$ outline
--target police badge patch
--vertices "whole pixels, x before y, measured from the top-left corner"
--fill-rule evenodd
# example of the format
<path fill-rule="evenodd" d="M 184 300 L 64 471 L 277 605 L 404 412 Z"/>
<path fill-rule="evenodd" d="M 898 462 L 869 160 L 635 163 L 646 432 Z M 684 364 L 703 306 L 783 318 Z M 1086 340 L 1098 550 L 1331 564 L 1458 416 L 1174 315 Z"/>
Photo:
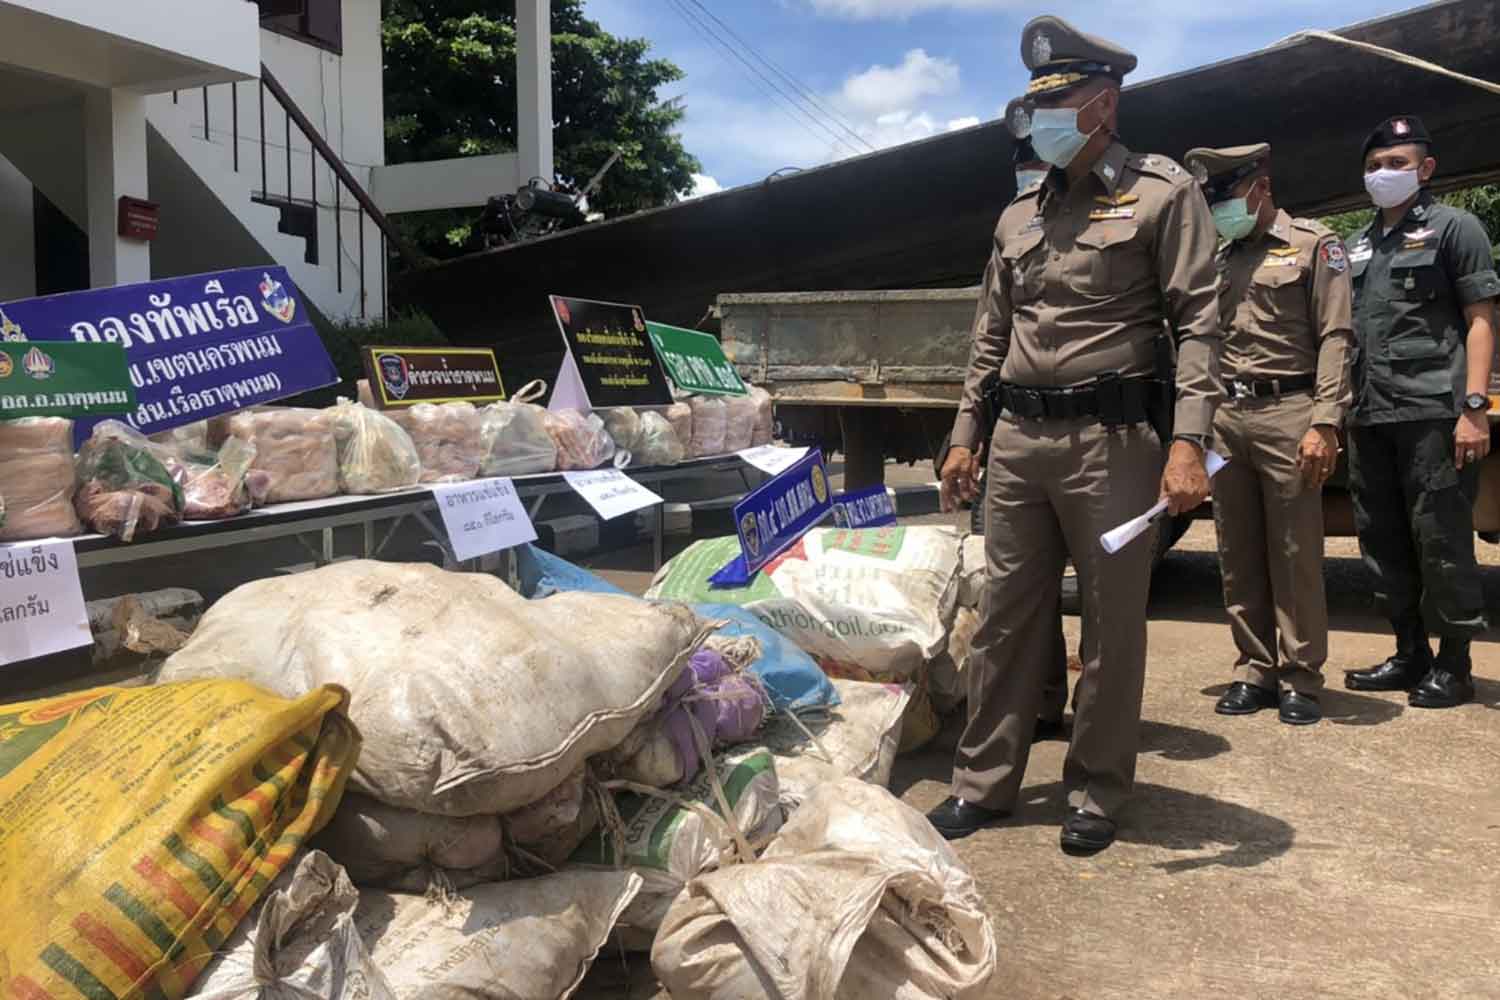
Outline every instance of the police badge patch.
<path fill-rule="evenodd" d="M 384 354 L 377 357 L 376 361 L 382 383 L 389 398 L 399 400 L 403 399 L 411 389 L 408 364 L 400 355 Z"/>
<path fill-rule="evenodd" d="M 1045 31 L 1039 31 L 1033 36 L 1031 48 L 1033 62 L 1040 66 L 1049 63 L 1052 57 L 1052 45 L 1049 37 Z"/>
<path fill-rule="evenodd" d="M 1333 240 L 1324 244 L 1319 252 L 1323 261 L 1330 270 L 1336 273 L 1342 273 L 1347 269 L 1349 261 L 1343 243 L 1337 240 Z"/>
<path fill-rule="evenodd" d="M 291 323 L 295 315 L 296 302 L 281 283 L 267 273 L 263 273 L 263 278 L 258 287 L 262 301 L 262 305 L 266 312 L 285 324 Z"/>

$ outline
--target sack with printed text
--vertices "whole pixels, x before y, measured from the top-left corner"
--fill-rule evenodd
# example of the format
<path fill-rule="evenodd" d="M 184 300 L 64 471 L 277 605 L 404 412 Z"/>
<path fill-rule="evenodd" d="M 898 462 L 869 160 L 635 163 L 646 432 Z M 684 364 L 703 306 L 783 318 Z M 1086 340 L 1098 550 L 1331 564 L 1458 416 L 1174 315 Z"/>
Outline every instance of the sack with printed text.
<path fill-rule="evenodd" d="M 720 589 L 709 586 L 709 577 L 740 553 L 737 537 L 699 540 L 659 570 L 646 596 L 653 599 L 742 605 L 809 652 L 829 675 L 869 681 L 906 681 L 917 676 L 924 662 L 945 649 L 956 606 L 959 571 L 959 534 L 952 528 L 896 526 L 861 530 L 814 529 L 756 574 L 745 588 Z"/>
<path fill-rule="evenodd" d="M 182 997 L 307 838 L 317 832 L 335 812 L 359 748 L 359 735 L 344 714 L 348 694 L 332 686 L 317 686 L 295 700 L 282 699 L 240 680 L 134 687 L 103 687 L 49 699 L 0 706 L 0 908 L 6 928 L 0 939 L 0 982 L 7 997 Z"/>

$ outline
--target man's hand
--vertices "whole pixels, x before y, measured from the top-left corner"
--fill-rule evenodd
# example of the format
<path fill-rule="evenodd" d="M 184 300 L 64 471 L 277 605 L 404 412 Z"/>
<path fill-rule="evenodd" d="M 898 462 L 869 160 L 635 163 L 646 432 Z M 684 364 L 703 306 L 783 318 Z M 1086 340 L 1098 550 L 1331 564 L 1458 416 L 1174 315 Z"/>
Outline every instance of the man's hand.
<path fill-rule="evenodd" d="M 1299 444 L 1297 461 L 1304 485 L 1309 488 L 1320 488 L 1331 476 L 1336 468 L 1338 457 L 1337 435 L 1333 427 L 1326 425 L 1316 425 L 1309 428 Z"/>
<path fill-rule="evenodd" d="M 953 446 L 948 451 L 940 476 L 940 509 L 946 513 L 956 511 L 959 500 L 972 502 L 978 496 L 978 480 L 980 472 L 980 464 L 978 456 L 968 448 Z"/>
<path fill-rule="evenodd" d="M 1487 414 L 1482 411 L 1466 411 L 1458 418 L 1455 428 L 1455 467 L 1461 469 L 1469 463 L 1481 461 L 1490 451 L 1490 432 Z"/>
<path fill-rule="evenodd" d="M 1161 496 L 1168 500 L 1168 510 L 1172 517 L 1189 512 L 1198 507 L 1209 496 L 1209 481 L 1204 462 L 1205 457 L 1202 449 L 1192 442 L 1179 439 L 1172 442 L 1161 483 Z"/>

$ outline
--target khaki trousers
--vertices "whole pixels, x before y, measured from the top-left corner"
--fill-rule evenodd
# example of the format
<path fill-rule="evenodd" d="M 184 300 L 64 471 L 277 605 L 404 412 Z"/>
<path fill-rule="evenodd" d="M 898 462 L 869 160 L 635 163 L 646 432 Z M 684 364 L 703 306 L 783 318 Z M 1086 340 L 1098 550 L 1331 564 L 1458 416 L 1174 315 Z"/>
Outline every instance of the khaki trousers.
<path fill-rule="evenodd" d="M 1225 603 L 1238 653 L 1233 679 L 1275 690 L 1279 681 L 1301 694 L 1317 695 L 1323 685 L 1322 667 L 1328 652 L 1328 623 L 1323 571 L 1324 531 L 1320 488 L 1305 488 L 1296 462 L 1299 443 L 1311 424 L 1313 400 L 1307 393 L 1276 398 L 1268 397 L 1224 402 L 1215 416 L 1216 449 L 1230 461 L 1213 479 L 1212 491 Z"/>
<path fill-rule="evenodd" d="M 1100 546 L 1099 534 L 1144 511 L 1158 499 L 1163 450 L 1154 432 L 1145 425 L 1109 430 L 1088 419 L 1019 421 L 1006 414 L 996 425 L 990 455 L 986 501 L 987 577 L 968 676 L 969 720 L 957 751 L 952 794 L 992 810 L 1013 811 L 1016 805 L 1044 690 L 1055 676 L 1060 586 L 1066 553 L 1071 553 L 1079 576 L 1082 610 L 1082 675 L 1076 684 L 1074 728 L 1062 775 L 1070 806 L 1109 816 L 1115 814 L 1132 792 L 1146 654 L 1146 606 L 1155 535 L 1151 531 L 1111 557 Z"/>

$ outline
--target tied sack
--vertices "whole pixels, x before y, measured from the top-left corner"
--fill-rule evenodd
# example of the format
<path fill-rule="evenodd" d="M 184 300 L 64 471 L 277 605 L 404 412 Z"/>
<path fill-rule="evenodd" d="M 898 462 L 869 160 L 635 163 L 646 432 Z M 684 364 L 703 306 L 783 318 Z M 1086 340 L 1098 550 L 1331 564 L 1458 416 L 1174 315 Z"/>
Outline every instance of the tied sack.
<path fill-rule="evenodd" d="M 769 391 L 757 386 L 750 386 L 749 395 L 756 405 L 756 416 L 751 445 L 756 447 L 769 444 L 773 441 L 774 420 L 773 399 Z"/>
<path fill-rule="evenodd" d="M 689 880 L 740 855 L 739 837 L 753 850 L 765 844 L 780 828 L 784 817 L 774 757 L 765 747 L 741 747 L 715 758 L 714 772 L 735 824 L 728 824 L 711 776 L 707 769 L 686 784 L 651 795 L 644 789 L 618 792 L 614 799 L 622 825 L 623 854 L 617 855 L 615 837 L 607 826 L 595 831 L 571 857 L 570 866 L 613 868 L 626 865 L 643 879 L 641 892 L 621 916 L 615 937 L 626 950 L 647 952 L 673 899 Z"/>
<path fill-rule="evenodd" d="M 694 457 L 692 453 L 693 433 L 693 410 L 690 403 L 679 401 L 666 408 L 663 415 L 670 425 L 682 447 L 685 457 Z"/>
<path fill-rule="evenodd" d="M 759 572 L 745 588 L 715 589 L 708 584 L 710 576 L 740 553 L 736 536 L 698 541 L 659 570 L 646 598 L 741 605 L 807 651 L 830 676 L 862 680 L 904 682 L 917 676 L 924 663 L 944 650 L 955 611 L 959 571 L 959 535 L 951 527 L 888 527 L 857 530 L 816 528 Z"/>
<path fill-rule="evenodd" d="M 0 520 L 0 542 L 78 535 L 84 530 L 73 505 L 77 484 L 72 445 L 73 424 L 71 420 L 53 417 L 34 417 L 0 421 L 0 495 L 3 499 L 3 516 Z"/>
<path fill-rule="evenodd" d="M 759 405 L 757 400 L 749 395 L 724 397 L 726 416 L 726 432 L 722 452 L 727 453 L 737 452 L 750 447 L 754 438 L 759 412 Z"/>
<path fill-rule="evenodd" d="M 488 575 L 452 573 L 424 564 L 349 561 L 305 573 L 253 582 L 232 591 L 209 609 L 189 643 L 162 666 L 161 680 L 233 676 L 291 697 L 328 682 L 351 691 L 350 714 L 365 740 L 353 781 L 356 790 L 393 806 L 453 816 L 509 813 L 544 797 L 593 755 L 616 747 L 659 702 L 711 628 L 682 606 L 653 605 L 628 597 L 573 592 L 531 602 Z"/>
<path fill-rule="evenodd" d="M 319 686 L 292 702 L 236 680 L 130 688 L 103 687 L 55 698 L 0 706 L 0 907 L 6 926 L 0 941 L 0 989 L 6 996 L 71 998 L 96 996 L 180 998 L 308 837 L 321 828 L 335 811 L 360 744 L 357 733 L 342 712 L 348 695 L 336 688 Z"/>
<path fill-rule="evenodd" d="M 545 383 L 534 381 L 525 386 L 509 401 L 501 401 L 484 407 L 481 433 L 484 454 L 480 472 L 486 476 L 513 476 L 550 472 L 557 468 L 557 446 L 547 428 L 546 411 L 533 401 L 545 393 Z"/>
<path fill-rule="evenodd" d="M 480 885 L 462 891 L 425 897 L 363 890 L 354 920 L 373 962 L 398 1000 L 546 1000 L 573 996 L 619 917 L 640 889 L 640 878 L 626 871 L 570 871 L 539 878 Z"/>
<path fill-rule="evenodd" d="M 775 715 L 758 739 L 775 754 L 782 801 L 788 809 L 797 807 L 819 787 L 849 777 L 884 787 L 888 785 L 903 731 L 903 720 L 910 703 L 910 694 L 901 686 L 836 679 L 832 682 L 841 703 L 827 711 L 800 713 L 795 722 L 785 715 Z"/>
<path fill-rule="evenodd" d="M 633 453 L 632 464 L 638 466 L 668 466 L 677 464 L 683 460 L 686 454 L 684 446 L 667 418 L 655 411 L 645 411 L 640 414 L 640 431 Z"/>
<path fill-rule="evenodd" d="M 268 477 L 264 503 L 278 503 L 325 498 L 336 495 L 339 489 L 338 453 L 334 431 L 334 416 L 330 411 L 290 408 L 255 410 L 237 414 L 229 422 L 229 435 L 251 442 L 256 448 L 256 468 Z"/>
<path fill-rule="evenodd" d="M 776 997 L 786 1000 L 980 1000 L 987 997 L 997 958 L 994 932 L 971 874 L 925 818 L 883 789 L 850 779 L 821 787 L 795 812 L 758 862 L 721 869 L 693 880 L 672 904 L 652 950 L 652 967 L 670 995 L 707 1000 Z"/>
<path fill-rule="evenodd" d="M 382 974 L 372 963 L 353 921 L 360 894 L 344 871 L 321 851 L 306 852 L 272 884 L 264 899 L 225 943 L 193 986 L 192 1000 L 279 1000 L 283 998 L 320 998 L 324 1000 L 395 1000 Z"/>

